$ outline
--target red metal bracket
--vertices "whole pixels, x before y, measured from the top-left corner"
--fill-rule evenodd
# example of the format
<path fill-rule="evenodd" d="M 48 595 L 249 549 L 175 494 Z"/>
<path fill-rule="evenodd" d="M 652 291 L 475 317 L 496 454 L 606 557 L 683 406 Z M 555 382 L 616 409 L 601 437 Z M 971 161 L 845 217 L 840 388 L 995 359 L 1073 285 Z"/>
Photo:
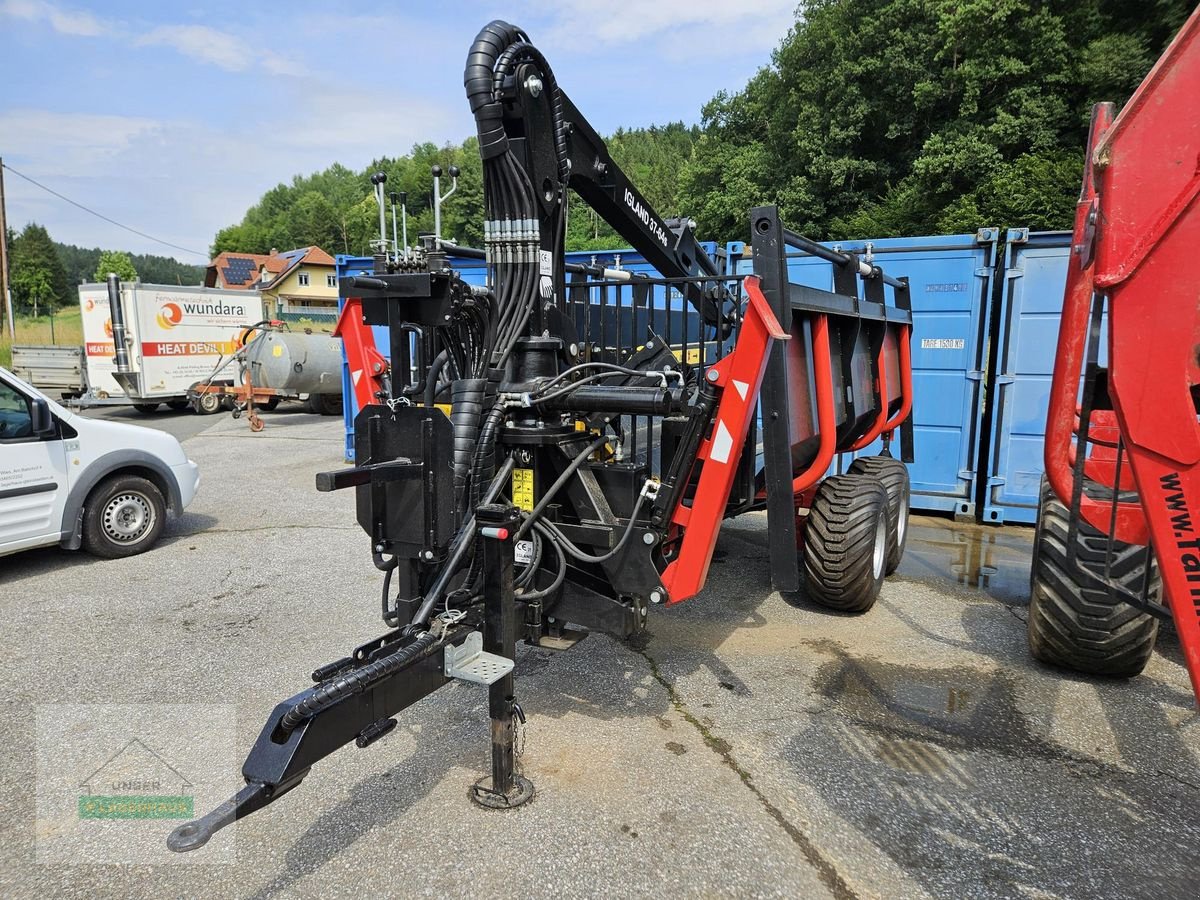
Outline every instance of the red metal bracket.
<path fill-rule="evenodd" d="M 877 367 L 879 374 L 877 381 L 878 393 L 881 405 L 877 418 L 871 429 L 848 448 L 851 452 L 860 450 L 868 446 L 883 434 L 891 432 L 905 420 L 911 411 L 912 402 L 911 347 L 911 326 L 901 325 L 897 337 L 898 370 L 900 377 L 900 406 L 894 416 L 888 419 L 888 411 L 890 404 L 888 395 L 889 385 L 886 373 L 887 353 L 886 338 L 880 348 L 877 359 Z"/>
<path fill-rule="evenodd" d="M 373 334 L 370 327 L 363 323 L 361 298 L 347 298 L 332 333 L 343 340 L 352 388 L 359 409 L 378 401 L 378 396 L 383 390 L 383 377 L 388 370 L 388 361 L 375 347 Z"/>
<path fill-rule="evenodd" d="M 697 594 L 705 582 L 717 538 L 756 405 L 759 391 L 774 340 L 790 340 L 790 335 L 782 329 L 762 292 L 757 276 L 747 276 L 744 284 L 749 300 L 736 344 L 732 352 L 708 369 L 705 376 L 720 392 L 711 436 L 702 443 L 697 455 L 702 467 L 691 507 L 678 506 L 671 519 L 678 526 L 685 527 L 678 554 L 667 566 L 662 576 L 670 604 L 681 602 Z"/>
<path fill-rule="evenodd" d="M 811 329 L 814 386 L 816 397 L 817 426 L 819 438 L 818 452 L 811 464 L 793 479 L 793 494 L 798 496 L 818 482 L 832 462 L 836 449 L 836 413 L 833 395 L 833 379 L 828 319 L 826 315 L 816 314 L 812 316 Z"/>
<path fill-rule="evenodd" d="M 911 354 L 911 333 L 912 329 L 910 325 L 900 325 L 898 340 L 899 367 L 901 387 L 901 404 L 895 415 L 885 423 L 882 429 L 882 433 L 886 434 L 898 427 L 907 419 L 912 409 L 913 397 Z"/>

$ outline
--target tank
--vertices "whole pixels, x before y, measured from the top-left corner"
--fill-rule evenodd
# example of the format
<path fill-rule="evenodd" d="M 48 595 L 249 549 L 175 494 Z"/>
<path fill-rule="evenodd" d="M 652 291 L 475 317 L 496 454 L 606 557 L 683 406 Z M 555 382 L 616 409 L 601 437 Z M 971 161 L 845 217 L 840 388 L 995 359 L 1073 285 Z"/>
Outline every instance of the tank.
<path fill-rule="evenodd" d="M 271 330 L 263 332 L 254 337 L 246 348 L 245 363 L 255 386 L 288 393 L 341 395 L 342 352 L 341 341 L 327 333 L 303 333 Z"/>

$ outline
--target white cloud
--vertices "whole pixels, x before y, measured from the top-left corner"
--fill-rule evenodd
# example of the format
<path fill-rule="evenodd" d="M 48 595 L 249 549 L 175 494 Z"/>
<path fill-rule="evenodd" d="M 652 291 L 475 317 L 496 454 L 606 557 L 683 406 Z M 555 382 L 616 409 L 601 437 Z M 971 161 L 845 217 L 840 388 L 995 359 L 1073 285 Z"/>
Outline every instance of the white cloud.
<path fill-rule="evenodd" d="M 637 4 L 634 10 L 626 0 L 539 0 L 537 5 L 552 24 L 541 44 L 547 50 L 553 44 L 577 50 L 592 48 L 598 51 L 649 40 L 656 51 L 671 59 L 693 59 L 699 63 L 715 55 L 773 50 L 795 20 L 797 0 L 662 0 Z M 535 44 L 539 44 L 539 35 L 531 34 Z"/>
<path fill-rule="evenodd" d="M 135 43 L 139 46 L 167 46 L 195 60 L 216 66 L 230 72 L 244 72 L 259 64 L 269 74 L 298 75 L 303 73 L 303 66 L 270 50 L 261 50 L 236 35 L 204 25 L 166 25 L 157 27 L 139 37 Z"/>
<path fill-rule="evenodd" d="M 45 21 L 57 32 L 68 35 L 85 36 L 99 36 L 109 33 L 112 29 L 109 24 L 98 19 L 89 12 L 63 9 L 43 0 L 3 0 L 0 4 L 0 14 L 31 22 Z"/>
<path fill-rule="evenodd" d="M 76 201 L 139 230 L 184 247 L 206 250 L 218 228 L 237 222 L 267 189 L 295 174 L 308 174 L 338 162 L 359 170 L 375 157 L 406 153 L 415 142 L 466 132 L 469 117 L 458 109 L 414 99 L 405 100 L 402 115 L 362 115 L 363 108 L 382 108 L 388 100 L 383 90 L 378 93 L 296 78 L 295 90 L 304 102 L 267 107 L 263 116 L 236 123 L 233 128 L 213 129 L 196 120 L 57 113 L 26 109 L 0 112 L 0 134 L 5 135 L 4 160 L 20 171 Z M 80 245 L 128 248 L 136 252 L 171 253 L 176 252 L 107 224 L 13 176 L 6 180 L 9 220 L 18 229 L 31 220 L 44 224 L 56 240 Z M 198 261 L 177 252 L 176 256 L 189 262 Z"/>

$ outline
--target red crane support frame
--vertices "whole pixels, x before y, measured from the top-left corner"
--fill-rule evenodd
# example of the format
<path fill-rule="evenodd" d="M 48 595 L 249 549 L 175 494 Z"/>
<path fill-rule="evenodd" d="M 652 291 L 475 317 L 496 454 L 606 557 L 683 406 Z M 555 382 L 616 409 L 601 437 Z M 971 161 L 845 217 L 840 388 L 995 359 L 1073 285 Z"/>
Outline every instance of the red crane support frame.
<path fill-rule="evenodd" d="M 1111 105 L 1098 106 L 1093 118 L 1083 189 L 1078 206 L 1048 416 L 1045 451 L 1047 476 L 1056 494 L 1069 506 L 1073 495 L 1072 459 L 1079 383 L 1093 292 L 1106 294 L 1109 305 L 1109 393 L 1140 503 L 1111 503 L 1083 496 L 1078 514 L 1092 526 L 1125 542 L 1151 544 L 1155 549 L 1166 599 L 1173 615 L 1194 691 L 1200 698 L 1200 434 L 1194 390 L 1200 385 L 1200 304 L 1194 267 L 1200 232 L 1200 12 L 1195 11 L 1114 122 Z"/>

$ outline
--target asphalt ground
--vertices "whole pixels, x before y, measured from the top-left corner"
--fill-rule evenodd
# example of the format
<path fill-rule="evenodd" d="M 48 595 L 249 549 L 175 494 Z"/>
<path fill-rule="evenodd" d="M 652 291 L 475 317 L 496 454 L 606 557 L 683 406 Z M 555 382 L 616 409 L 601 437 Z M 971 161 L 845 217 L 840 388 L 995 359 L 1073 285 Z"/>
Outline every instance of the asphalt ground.
<path fill-rule="evenodd" d="M 463 896 L 1116 897 L 1195 897 L 1200 869 L 1200 724 L 1173 634 L 1165 634 L 1145 675 L 1128 681 L 1094 680 L 1046 669 L 1030 660 L 1024 642 L 1031 529 L 967 526 L 916 516 L 906 561 L 869 614 L 842 617 L 769 589 L 764 516 L 752 515 L 725 524 L 706 591 L 678 608 L 652 610 L 647 635 L 626 644 L 595 633 L 568 652 L 520 649 L 516 693 L 529 717 L 519 763 L 538 791 L 533 803 L 514 811 L 484 811 L 468 803 L 467 787 L 489 767 L 486 689 L 455 682 L 400 715 L 400 727 L 366 750 L 344 749 L 317 765 L 297 789 L 189 855 L 169 854 L 163 840 L 178 820 L 86 820 L 74 804 L 134 738 L 188 781 L 198 815 L 238 790 L 240 763 L 273 705 L 308 686 L 308 672 L 378 633 L 379 578 L 353 514 L 353 493 L 316 494 L 312 474 L 341 464 L 341 422 L 280 409 L 259 436 L 226 416 L 209 419 L 184 445 L 203 470 L 200 495 L 152 553 L 112 563 L 52 548 L 0 559 L 0 610 L 6 623 L 0 768 L 0 893 L 7 897 L 160 895 L 207 897 Z"/>

